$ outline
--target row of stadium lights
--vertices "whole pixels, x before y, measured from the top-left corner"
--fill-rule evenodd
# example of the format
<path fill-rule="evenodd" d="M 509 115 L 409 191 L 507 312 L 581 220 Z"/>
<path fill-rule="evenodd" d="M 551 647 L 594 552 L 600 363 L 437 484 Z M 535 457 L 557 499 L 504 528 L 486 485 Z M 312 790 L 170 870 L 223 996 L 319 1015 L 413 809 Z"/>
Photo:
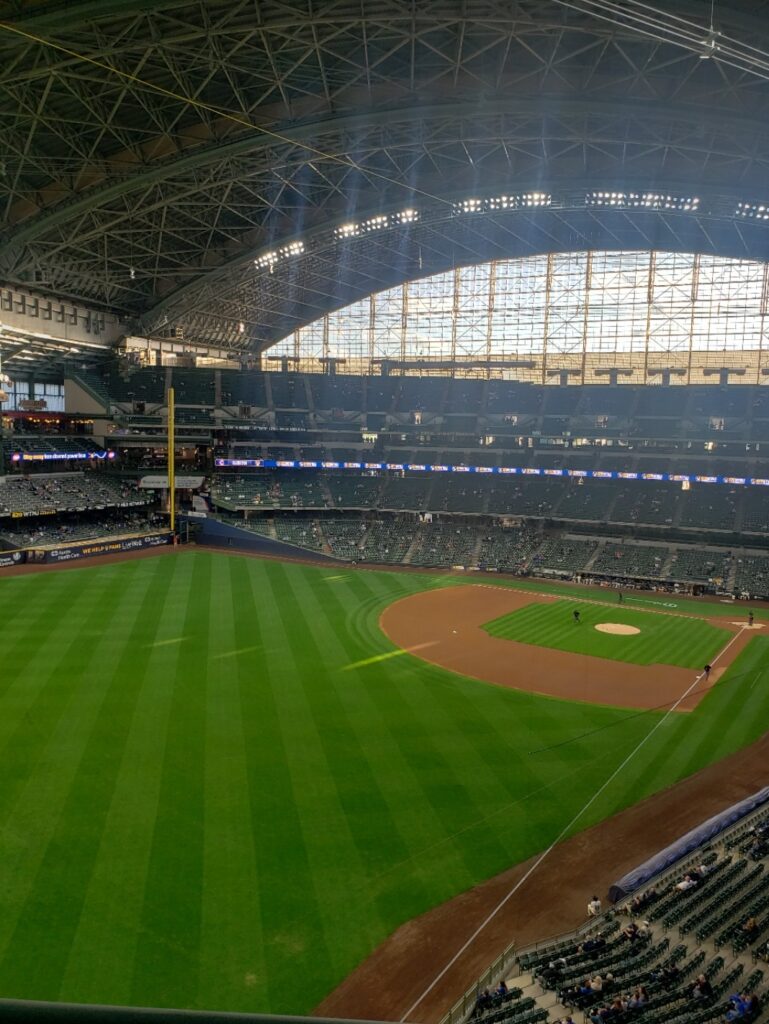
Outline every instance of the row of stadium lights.
<path fill-rule="evenodd" d="M 695 196 L 681 196 L 652 192 L 593 191 L 586 194 L 585 205 L 591 207 L 639 208 L 694 212 L 698 211 L 700 200 Z M 550 207 L 552 203 L 552 194 L 543 192 L 525 192 L 485 198 L 467 198 L 453 204 L 453 215 L 479 214 L 504 210 Z M 380 214 L 361 221 L 347 222 L 334 229 L 334 238 L 340 240 L 361 237 L 374 232 L 417 222 L 420 218 L 419 210 L 409 208 L 390 214 Z M 302 255 L 307 251 L 302 241 L 295 241 L 262 254 L 254 262 L 257 269 L 268 269 L 271 273 L 275 266 L 290 258 Z M 769 205 L 739 202 L 734 214 L 746 218 L 769 220 Z"/>
<path fill-rule="evenodd" d="M 738 205 L 737 214 L 743 217 L 765 220 L 769 220 L 769 206 L 763 204 L 739 203 Z"/>

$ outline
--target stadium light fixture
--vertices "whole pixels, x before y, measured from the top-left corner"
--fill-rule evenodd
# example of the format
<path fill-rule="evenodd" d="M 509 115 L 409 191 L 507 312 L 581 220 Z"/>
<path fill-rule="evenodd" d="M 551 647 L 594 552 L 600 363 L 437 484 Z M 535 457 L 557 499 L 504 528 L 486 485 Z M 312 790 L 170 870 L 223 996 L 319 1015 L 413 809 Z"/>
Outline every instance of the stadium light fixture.
<path fill-rule="evenodd" d="M 699 197 L 693 196 L 681 196 L 666 194 L 646 192 L 602 191 L 592 191 L 587 194 L 585 201 L 588 206 L 631 208 L 664 209 L 697 212 L 699 205 Z"/>
<path fill-rule="evenodd" d="M 552 194 L 542 192 L 527 192 L 500 195 L 483 199 L 477 198 L 468 198 L 454 203 L 454 210 L 455 214 L 492 212 L 504 210 L 550 206 L 552 202 Z"/>
<path fill-rule="evenodd" d="M 378 214 L 359 222 L 347 222 L 335 228 L 333 234 L 336 239 L 347 239 L 392 227 L 415 222 L 419 219 L 419 213 L 414 207 L 392 214 Z"/>
<path fill-rule="evenodd" d="M 753 203 L 739 202 L 735 214 L 742 217 L 761 220 L 769 220 L 769 204 L 759 204 Z"/>
<path fill-rule="evenodd" d="M 299 241 L 295 241 L 263 254 L 254 261 L 255 265 L 260 269 L 268 269 L 271 271 L 275 265 L 289 258 L 301 255 L 305 250 L 304 242 Z"/>
<path fill-rule="evenodd" d="M 389 219 L 386 215 L 378 215 L 373 217 L 372 217 L 363 222 L 363 229 L 367 232 L 379 230 L 387 226 Z"/>

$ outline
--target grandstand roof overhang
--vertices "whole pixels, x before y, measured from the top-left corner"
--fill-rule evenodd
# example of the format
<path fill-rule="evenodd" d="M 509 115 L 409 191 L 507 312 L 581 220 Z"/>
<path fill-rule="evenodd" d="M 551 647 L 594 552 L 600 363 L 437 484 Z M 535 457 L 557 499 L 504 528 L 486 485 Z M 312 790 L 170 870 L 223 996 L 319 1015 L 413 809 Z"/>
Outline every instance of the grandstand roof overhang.
<path fill-rule="evenodd" d="M 769 202 L 769 81 L 743 69 L 548 0 L 437 2 L 287 0 L 259 5 L 237 0 L 72 3 L 65 5 L 4 0 L 1 16 L 27 36 L 0 29 L 0 112 L 5 149 L 0 167 L 0 278 L 111 309 L 148 333 L 183 328 L 186 336 L 235 350 L 267 347 L 291 330 L 373 291 L 458 265 L 537 252 L 595 248 L 684 250 L 769 259 L 769 224 L 756 209 Z M 718 28 L 757 47 L 769 44 L 767 4 L 740 0 L 718 14 Z M 678 1 L 676 11 L 707 28 L 709 4 Z M 593 193 L 614 191 L 626 197 L 619 203 L 595 201 Z M 637 200 L 648 194 L 674 198 L 672 205 Z M 483 201 L 476 210 L 462 207 L 471 198 Z M 537 194 L 548 202 L 519 200 Z"/>

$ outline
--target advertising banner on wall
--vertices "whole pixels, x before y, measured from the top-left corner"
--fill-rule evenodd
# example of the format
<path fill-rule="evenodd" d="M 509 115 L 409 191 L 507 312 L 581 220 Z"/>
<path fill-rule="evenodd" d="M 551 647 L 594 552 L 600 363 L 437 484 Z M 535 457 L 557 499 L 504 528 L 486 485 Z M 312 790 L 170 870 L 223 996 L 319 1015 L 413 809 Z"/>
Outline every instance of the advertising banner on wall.
<path fill-rule="evenodd" d="M 47 563 L 68 561 L 76 559 L 85 558 L 108 554 L 122 553 L 170 544 L 172 538 L 170 533 L 165 533 L 138 537 L 90 542 L 85 544 L 60 547 L 34 552 L 34 561 L 43 561 Z"/>
<path fill-rule="evenodd" d="M 175 490 L 195 490 L 199 488 L 203 485 L 204 479 L 204 475 L 179 475 L 177 474 L 175 478 Z M 146 475 L 141 478 L 139 482 L 139 487 L 145 489 L 169 489 L 168 475 Z"/>
<path fill-rule="evenodd" d="M 26 563 L 26 551 L 14 551 L 12 552 L 0 552 L 0 569 L 13 567 Z"/>
<path fill-rule="evenodd" d="M 43 564 L 58 563 L 102 555 L 123 553 L 172 544 L 172 536 L 169 532 L 112 540 L 93 541 L 47 549 L 41 548 L 22 551 L 0 551 L 0 570 L 26 564 Z"/>

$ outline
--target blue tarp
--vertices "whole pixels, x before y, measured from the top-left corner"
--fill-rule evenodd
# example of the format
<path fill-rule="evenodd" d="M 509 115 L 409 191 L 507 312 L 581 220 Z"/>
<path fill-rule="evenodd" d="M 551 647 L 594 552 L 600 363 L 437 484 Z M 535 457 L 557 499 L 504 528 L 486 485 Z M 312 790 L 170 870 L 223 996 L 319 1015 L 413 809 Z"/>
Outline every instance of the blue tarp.
<path fill-rule="evenodd" d="M 614 903 L 630 895 L 659 873 L 707 843 L 738 821 L 763 804 L 769 802 L 769 786 L 765 788 L 709 819 L 654 855 L 611 886 L 609 892 L 609 899 Z"/>

